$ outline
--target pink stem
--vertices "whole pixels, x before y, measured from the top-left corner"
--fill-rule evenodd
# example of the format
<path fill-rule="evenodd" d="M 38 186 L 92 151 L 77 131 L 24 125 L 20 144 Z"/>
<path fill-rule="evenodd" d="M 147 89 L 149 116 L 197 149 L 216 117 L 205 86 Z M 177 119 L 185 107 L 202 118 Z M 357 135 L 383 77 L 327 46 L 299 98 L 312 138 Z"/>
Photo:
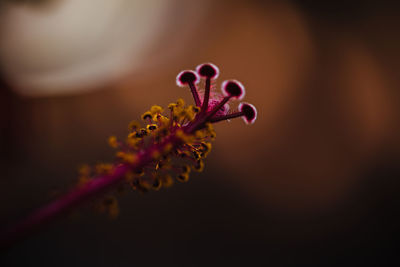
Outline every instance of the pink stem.
<path fill-rule="evenodd" d="M 228 97 L 225 97 L 209 112 L 204 115 L 202 113 L 199 113 L 194 122 L 190 124 L 187 128 L 187 132 L 192 132 L 203 127 L 207 121 L 211 121 L 212 117 L 230 100 L 231 96 L 226 96 Z"/>
<path fill-rule="evenodd" d="M 196 106 L 200 107 L 201 105 L 201 103 L 199 95 L 197 91 L 196 85 L 192 82 L 191 82 L 188 84 L 191 90 Z"/>
<path fill-rule="evenodd" d="M 45 225 L 48 222 L 69 211 L 83 202 L 91 198 L 123 180 L 125 173 L 131 168 L 126 165 L 122 165 L 117 167 L 111 175 L 98 177 L 92 180 L 81 187 L 76 188 L 60 198 L 37 210 L 24 220 L 8 231 L 1 239 L 1 247 L 6 247 L 23 238 L 29 233 L 34 230 L 39 226 Z"/>
<path fill-rule="evenodd" d="M 206 79 L 205 90 L 203 101 L 202 105 L 201 110 L 202 113 L 206 113 L 208 108 L 210 92 L 211 84 L 211 79 L 207 77 Z"/>
<path fill-rule="evenodd" d="M 240 117 L 244 115 L 243 112 L 236 112 L 234 113 L 233 113 L 221 116 L 214 117 L 210 119 L 211 124 L 212 123 L 215 123 L 221 121 L 235 118 Z"/>
<path fill-rule="evenodd" d="M 30 233 L 66 213 L 74 208 L 117 185 L 124 180 L 125 175 L 128 171 L 140 169 L 144 166 L 153 161 L 153 155 L 155 151 L 162 151 L 166 144 L 172 143 L 175 146 L 180 146 L 181 141 L 173 134 L 161 143 L 152 146 L 142 153 L 139 154 L 139 159 L 137 163 L 132 165 L 124 164 L 115 167 L 111 175 L 99 176 L 80 187 L 77 187 L 73 189 L 68 193 L 45 206 L 35 211 L 24 220 L 0 236 L 0 248 L 7 248 L 17 241 L 24 238 Z"/>

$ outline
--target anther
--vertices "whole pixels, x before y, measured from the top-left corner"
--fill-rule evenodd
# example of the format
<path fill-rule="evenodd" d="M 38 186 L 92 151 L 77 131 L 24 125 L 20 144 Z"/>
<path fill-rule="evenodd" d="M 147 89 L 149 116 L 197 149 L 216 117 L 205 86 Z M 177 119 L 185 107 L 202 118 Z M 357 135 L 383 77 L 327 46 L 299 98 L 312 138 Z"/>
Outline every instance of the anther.
<path fill-rule="evenodd" d="M 158 114 L 163 112 L 163 111 L 162 107 L 158 106 L 159 105 L 155 105 L 151 107 L 150 112 L 152 115 Z"/>
<path fill-rule="evenodd" d="M 204 162 L 201 160 L 197 160 L 196 164 L 195 164 L 193 169 L 198 172 L 201 172 L 204 168 Z"/>
<path fill-rule="evenodd" d="M 190 167 L 187 165 L 183 165 L 182 168 L 183 173 L 189 173 L 190 171 Z"/>
<path fill-rule="evenodd" d="M 155 178 L 154 184 L 153 182 L 152 186 L 154 190 L 158 190 L 160 189 L 162 184 L 161 181 L 162 180 L 156 179 Z"/>
<path fill-rule="evenodd" d="M 141 128 L 140 131 L 140 132 L 142 136 L 146 136 L 148 133 L 148 132 L 145 128 Z"/>
<path fill-rule="evenodd" d="M 152 115 L 151 112 L 144 112 L 146 113 L 142 114 L 142 120 L 145 120 L 150 119 L 151 120 L 152 119 Z"/>
<path fill-rule="evenodd" d="M 200 110 L 200 108 L 196 106 L 191 106 L 192 109 L 194 113 L 198 113 Z"/>
<path fill-rule="evenodd" d="M 188 173 L 181 173 L 183 174 L 179 174 L 177 177 L 177 180 L 181 182 L 187 182 L 189 180 L 189 176 Z"/>
<path fill-rule="evenodd" d="M 197 160 L 201 158 L 200 154 L 196 151 L 192 151 L 192 153 L 195 159 Z"/>
<path fill-rule="evenodd" d="M 130 131 L 134 131 L 140 128 L 140 123 L 136 121 L 131 121 L 128 126 L 128 128 Z"/>
<path fill-rule="evenodd" d="M 151 131 L 153 131 L 157 129 L 157 125 L 155 124 L 149 124 L 151 125 L 147 125 L 147 129 Z"/>
<path fill-rule="evenodd" d="M 108 140 L 109 145 L 113 148 L 117 148 L 119 144 L 118 145 L 118 141 L 116 137 L 114 136 L 110 136 Z"/>
<path fill-rule="evenodd" d="M 137 176 L 143 176 L 145 173 L 143 168 L 141 168 L 133 170 L 133 173 Z"/>

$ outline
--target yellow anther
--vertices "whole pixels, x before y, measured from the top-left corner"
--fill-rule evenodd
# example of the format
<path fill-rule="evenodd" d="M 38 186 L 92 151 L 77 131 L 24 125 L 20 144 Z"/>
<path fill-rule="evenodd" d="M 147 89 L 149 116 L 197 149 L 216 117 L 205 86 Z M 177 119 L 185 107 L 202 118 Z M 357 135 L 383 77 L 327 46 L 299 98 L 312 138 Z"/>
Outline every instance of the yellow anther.
<path fill-rule="evenodd" d="M 184 107 L 185 103 L 183 99 L 181 98 L 179 99 L 178 99 L 176 103 L 178 107 Z"/>
<path fill-rule="evenodd" d="M 100 163 L 95 166 L 96 172 L 98 174 L 110 174 L 112 170 L 113 166 L 112 164 L 108 164 Z"/>
<path fill-rule="evenodd" d="M 139 122 L 137 121 L 131 121 L 128 126 L 129 131 L 134 131 L 140 128 L 141 126 Z"/>
<path fill-rule="evenodd" d="M 174 120 L 179 120 L 183 119 L 184 115 L 185 115 L 184 110 L 182 107 L 176 107 L 173 111 Z"/>
<path fill-rule="evenodd" d="M 156 164 L 155 169 L 156 170 L 158 170 L 163 167 L 163 163 L 160 161 Z"/>
<path fill-rule="evenodd" d="M 206 137 L 206 133 L 205 132 L 201 130 L 198 130 L 194 133 L 195 137 L 195 138 L 200 139 L 202 139 Z"/>
<path fill-rule="evenodd" d="M 212 147 L 211 143 L 207 142 L 203 142 L 201 143 L 202 147 L 202 157 L 206 157 L 210 152 L 212 148 Z"/>
<path fill-rule="evenodd" d="M 194 141 L 194 136 L 186 134 L 182 129 L 178 129 L 176 132 L 176 134 L 177 138 L 181 139 L 184 143 L 189 143 L 193 141 Z"/>
<path fill-rule="evenodd" d="M 133 164 L 137 162 L 138 158 L 136 154 L 130 153 L 126 153 L 126 155 L 124 159 L 127 163 Z"/>
<path fill-rule="evenodd" d="M 134 139 L 136 136 L 136 132 L 133 132 L 128 134 L 128 139 Z"/>
<path fill-rule="evenodd" d="M 181 151 L 177 154 L 182 158 L 185 158 L 190 157 L 190 152 L 188 151 Z"/>
<path fill-rule="evenodd" d="M 86 165 L 82 165 L 78 170 L 79 176 L 78 182 L 78 186 L 82 186 L 88 182 L 90 180 L 91 170 L 90 166 L 85 164 Z"/>
<path fill-rule="evenodd" d="M 181 139 L 182 139 L 182 140 L 186 138 L 186 135 L 182 129 L 178 129 L 176 132 L 176 136 Z"/>
<path fill-rule="evenodd" d="M 143 169 L 139 169 L 134 171 L 133 172 L 134 176 L 139 177 L 144 176 L 145 173 Z"/>
<path fill-rule="evenodd" d="M 108 140 L 109 145 L 113 148 L 117 148 L 118 146 L 118 142 L 116 137 L 114 136 L 110 136 Z"/>
<path fill-rule="evenodd" d="M 200 152 L 199 154 L 197 151 L 192 151 L 192 153 L 195 159 L 197 160 L 201 158 Z"/>
<path fill-rule="evenodd" d="M 186 118 L 191 121 L 192 120 L 193 120 L 196 114 L 191 107 L 189 107 L 185 109 L 185 115 L 184 113 L 185 118 Z"/>
<path fill-rule="evenodd" d="M 152 115 L 159 114 L 157 113 L 161 113 L 163 112 L 163 108 L 161 106 L 155 105 L 151 107 L 150 112 Z"/>
<path fill-rule="evenodd" d="M 128 137 L 132 137 L 133 139 L 133 137 L 137 138 L 141 138 L 147 135 L 148 134 L 148 130 L 146 128 L 143 128 L 139 129 L 139 130 L 128 135 Z"/>
<path fill-rule="evenodd" d="M 169 125 L 170 121 L 170 119 L 166 117 L 162 116 L 161 120 L 160 118 L 160 123 L 161 123 L 165 126 Z"/>
<path fill-rule="evenodd" d="M 213 131 L 214 131 L 212 124 L 208 122 L 208 123 L 205 124 L 205 127 L 206 131 L 210 132 Z"/>
<path fill-rule="evenodd" d="M 158 122 L 162 125 L 166 125 L 165 126 L 169 124 L 169 118 L 166 117 L 162 115 L 158 114 L 153 116 L 153 121 L 157 121 Z"/>
<path fill-rule="evenodd" d="M 214 130 L 213 132 L 210 133 L 210 137 L 212 141 L 213 140 L 216 138 L 216 134 Z"/>
<path fill-rule="evenodd" d="M 173 110 L 177 107 L 177 104 L 175 103 L 171 103 L 168 105 L 168 109 Z"/>
<path fill-rule="evenodd" d="M 150 111 L 146 111 L 148 112 L 143 113 L 141 117 L 142 119 L 143 120 L 152 119 L 152 113 Z"/>
<path fill-rule="evenodd" d="M 203 148 L 203 151 L 210 151 L 212 148 L 212 144 L 209 142 L 202 142 L 201 144 Z"/>
<path fill-rule="evenodd" d="M 188 113 L 186 109 L 182 109 L 179 113 L 178 115 L 179 119 L 183 119 L 188 117 Z"/>
<path fill-rule="evenodd" d="M 187 182 L 189 179 L 189 174 L 187 173 L 181 173 L 183 174 L 179 174 L 177 177 L 177 180 L 181 182 Z"/>
<path fill-rule="evenodd" d="M 204 167 L 204 162 L 202 160 L 198 160 L 194 166 L 193 170 L 197 172 L 199 172 L 203 171 Z"/>
<path fill-rule="evenodd" d="M 78 170 L 78 172 L 80 176 L 90 176 L 91 170 L 90 166 L 86 164 L 83 164 L 85 165 L 80 166 Z"/>
<path fill-rule="evenodd" d="M 182 168 L 183 173 L 189 174 L 191 170 L 190 166 L 186 165 L 183 165 Z"/>
<path fill-rule="evenodd" d="M 156 130 L 157 129 L 157 125 L 155 124 L 151 124 L 147 125 L 147 130 L 152 131 Z"/>
<path fill-rule="evenodd" d="M 132 153 L 128 153 L 120 151 L 115 155 L 123 161 L 127 163 L 132 164 L 136 163 L 138 159 L 138 156 L 136 154 Z"/>
<path fill-rule="evenodd" d="M 141 141 L 141 139 L 136 137 L 137 136 L 133 135 L 130 134 L 126 140 L 127 145 L 132 148 L 136 148 Z"/>
<path fill-rule="evenodd" d="M 158 178 L 157 177 L 154 181 L 153 185 L 152 186 L 153 189 L 157 191 L 162 187 L 162 180 Z"/>
<path fill-rule="evenodd" d="M 195 113 L 199 113 L 201 109 L 199 108 L 201 107 L 194 106 L 192 105 L 190 106 L 193 112 Z"/>

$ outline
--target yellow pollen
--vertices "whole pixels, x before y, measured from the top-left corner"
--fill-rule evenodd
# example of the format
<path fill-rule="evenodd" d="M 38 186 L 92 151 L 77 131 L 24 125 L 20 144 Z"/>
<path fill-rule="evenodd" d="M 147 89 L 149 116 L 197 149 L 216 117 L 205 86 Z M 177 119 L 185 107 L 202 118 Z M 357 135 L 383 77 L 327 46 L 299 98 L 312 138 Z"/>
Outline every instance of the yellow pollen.
<path fill-rule="evenodd" d="M 183 174 L 179 174 L 177 177 L 178 181 L 183 182 L 187 182 L 189 179 L 189 174 L 187 173 L 181 173 Z"/>
<path fill-rule="evenodd" d="M 185 104 L 184 100 L 181 98 L 179 99 L 178 99 L 176 103 L 178 107 L 183 107 Z"/>
<path fill-rule="evenodd" d="M 129 131 L 133 131 L 139 129 L 141 126 L 139 122 L 137 121 L 131 121 L 128 126 Z"/>
<path fill-rule="evenodd" d="M 163 108 L 161 106 L 155 105 L 151 107 L 150 112 L 153 116 L 154 115 L 158 113 L 162 113 L 163 112 Z"/>
<path fill-rule="evenodd" d="M 152 113 L 150 111 L 146 111 L 148 112 L 143 113 L 141 117 L 142 119 L 143 120 L 152 119 Z"/>
<path fill-rule="evenodd" d="M 113 148 L 117 148 L 118 146 L 118 142 L 116 137 L 114 136 L 110 136 L 108 140 L 109 145 Z"/>

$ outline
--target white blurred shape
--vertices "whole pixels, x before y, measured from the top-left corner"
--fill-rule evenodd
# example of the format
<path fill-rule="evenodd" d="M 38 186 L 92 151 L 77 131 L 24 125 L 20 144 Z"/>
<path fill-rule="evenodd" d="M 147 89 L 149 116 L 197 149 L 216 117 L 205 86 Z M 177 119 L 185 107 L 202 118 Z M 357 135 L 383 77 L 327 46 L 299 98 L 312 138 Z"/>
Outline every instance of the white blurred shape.
<path fill-rule="evenodd" d="M 24 5 L 7 5 L 0 19 L 0 59 L 1 67 L 9 81 L 18 92 L 24 95 L 34 96 L 73 93 L 83 89 L 88 90 L 98 85 L 118 77 L 124 73 L 141 66 L 145 63 L 145 56 L 151 46 L 155 42 L 165 23 L 168 7 L 173 0 L 62 0 L 51 4 L 43 8 Z"/>

